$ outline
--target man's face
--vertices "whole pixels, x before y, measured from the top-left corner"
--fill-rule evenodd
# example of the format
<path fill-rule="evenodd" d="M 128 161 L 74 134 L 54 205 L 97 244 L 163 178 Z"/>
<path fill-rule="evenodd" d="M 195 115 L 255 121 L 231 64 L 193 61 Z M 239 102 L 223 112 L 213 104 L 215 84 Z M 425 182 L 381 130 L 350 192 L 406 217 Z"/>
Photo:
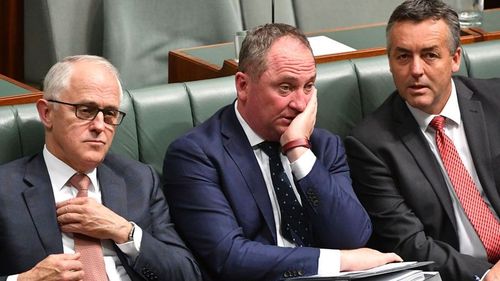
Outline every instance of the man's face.
<path fill-rule="evenodd" d="M 95 119 L 91 121 L 78 119 L 75 115 L 75 107 L 67 105 L 45 102 L 47 115 L 46 130 L 46 145 L 50 152 L 76 170 L 82 172 L 91 170 L 101 163 L 110 147 L 115 131 L 115 126 L 104 123 L 102 111 L 98 113 Z M 118 82 L 113 74 L 108 70 L 99 65 L 86 62 L 77 62 L 70 79 L 69 88 L 56 99 L 66 103 L 94 105 L 100 108 L 118 109 L 120 104 L 120 95 Z"/>
<path fill-rule="evenodd" d="M 249 126 L 261 137 L 270 141 L 279 141 L 280 137 L 297 115 L 303 111 L 310 99 L 316 76 L 315 60 L 310 50 L 296 39 L 286 36 L 275 41 L 267 53 L 267 68 L 260 77 L 253 77 L 244 73 L 238 73 L 236 77 L 236 84 L 238 91 L 238 109 Z"/>
<path fill-rule="evenodd" d="M 441 112 L 451 93 L 451 74 L 459 70 L 461 50 L 459 47 L 452 56 L 449 49 L 450 32 L 444 20 L 435 20 L 429 19 L 421 22 L 404 21 L 395 23 L 389 34 L 390 40 L 389 62 L 394 81 L 400 96 L 412 106 L 430 114 L 437 114 Z"/>

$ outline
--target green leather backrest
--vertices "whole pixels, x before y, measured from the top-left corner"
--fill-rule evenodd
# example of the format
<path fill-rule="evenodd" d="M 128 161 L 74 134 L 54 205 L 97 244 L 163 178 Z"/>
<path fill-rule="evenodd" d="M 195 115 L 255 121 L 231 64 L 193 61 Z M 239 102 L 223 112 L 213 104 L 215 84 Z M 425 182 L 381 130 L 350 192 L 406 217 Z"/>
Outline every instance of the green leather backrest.
<path fill-rule="evenodd" d="M 317 114 L 316 127 L 324 128 L 343 137 L 352 129 L 352 127 L 360 121 L 362 117 L 360 103 L 360 98 L 357 80 L 355 71 L 351 62 L 347 60 L 335 62 L 318 64 L 317 69 L 316 87 L 318 91 L 318 110 Z"/>
<path fill-rule="evenodd" d="M 383 23 L 387 22 L 391 13 L 395 7 L 404 1 L 404 0 L 348 0 L 292 0 L 297 26 L 306 32 L 345 27 L 377 23 Z"/>
<path fill-rule="evenodd" d="M 388 58 L 385 54 L 380 56 L 351 60 L 353 61 L 358 81 L 360 96 L 360 106 L 361 104 L 363 118 L 376 109 L 395 89 L 394 83 L 389 68 Z"/>
<path fill-rule="evenodd" d="M 34 104 L 22 104 L 24 105 L 4 106 L 0 107 L 0 160 L 0 164 L 8 162 L 24 156 L 31 155 L 43 149 L 44 139 L 43 127 L 39 120 L 37 111 Z"/>
<path fill-rule="evenodd" d="M 22 155 L 22 148 L 20 144 L 21 143 L 18 125 L 16 118 L 15 112 L 15 108 L 11 106 L 0 106 L 0 164 L 8 162 L 21 157 Z"/>
<path fill-rule="evenodd" d="M 134 108 L 135 108 L 138 138 L 138 145 L 140 153 L 139 161 L 152 165 L 158 173 L 162 174 L 163 159 L 167 148 L 171 141 L 178 137 L 193 127 L 193 123 L 191 113 L 190 103 L 184 84 L 180 83 L 178 84 L 167 84 L 130 91 Z"/>
<path fill-rule="evenodd" d="M 234 76 L 229 76 L 227 77 L 189 82 L 185 83 L 190 100 L 193 120 L 193 124 L 194 126 L 198 125 L 210 117 L 220 108 L 233 102 L 236 98 L 236 91 L 234 79 Z"/>
<path fill-rule="evenodd" d="M 168 79 L 168 51 L 177 49 L 232 41 L 236 32 L 243 29 L 240 11 L 239 0 L 212 0 L 208 1 L 190 0 L 149 0 L 145 1 L 131 0 L 103 0 L 103 55 L 111 61 L 120 72 L 125 87 L 129 89 L 135 89 L 167 83 Z"/>
<path fill-rule="evenodd" d="M 468 69 L 468 74 L 470 77 L 481 78 L 485 78 L 500 77 L 500 40 L 491 40 L 493 41 L 478 42 L 478 43 L 463 45 L 464 53 L 464 59 Z"/>
<path fill-rule="evenodd" d="M 136 118 L 134 109 L 131 98 L 129 93 L 125 90 L 123 94 L 122 103 L 121 101 L 120 110 L 126 113 L 126 115 L 121 124 L 116 129 L 115 135 L 110 151 L 114 153 L 120 154 L 131 158 L 139 161 L 138 137 L 137 134 L 137 129 Z"/>

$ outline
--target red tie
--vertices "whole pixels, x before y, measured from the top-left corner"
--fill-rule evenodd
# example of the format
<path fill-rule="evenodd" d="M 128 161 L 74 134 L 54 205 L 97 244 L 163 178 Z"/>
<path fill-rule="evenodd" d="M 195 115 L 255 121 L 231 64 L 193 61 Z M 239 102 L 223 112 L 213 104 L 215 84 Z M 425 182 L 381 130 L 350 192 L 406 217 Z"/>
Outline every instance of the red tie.
<path fill-rule="evenodd" d="M 79 252 L 81 255 L 80 259 L 83 265 L 84 275 L 84 281 L 101 281 L 108 280 L 105 268 L 101 244 L 100 240 L 78 233 L 74 233 L 75 252 Z M 88 188 L 90 184 L 90 180 L 88 176 L 84 174 L 76 174 L 68 181 L 78 190 L 77 197 L 88 197 Z"/>
<path fill-rule="evenodd" d="M 457 151 L 452 141 L 446 135 L 443 130 L 446 120 L 444 116 L 435 116 L 429 125 L 436 130 L 435 140 L 445 168 L 459 200 L 466 214 L 477 233 L 485 248 L 487 253 L 488 259 L 491 263 L 496 263 L 500 258 L 500 224 L 485 202 L 482 198 L 476 186 L 461 160 Z"/>

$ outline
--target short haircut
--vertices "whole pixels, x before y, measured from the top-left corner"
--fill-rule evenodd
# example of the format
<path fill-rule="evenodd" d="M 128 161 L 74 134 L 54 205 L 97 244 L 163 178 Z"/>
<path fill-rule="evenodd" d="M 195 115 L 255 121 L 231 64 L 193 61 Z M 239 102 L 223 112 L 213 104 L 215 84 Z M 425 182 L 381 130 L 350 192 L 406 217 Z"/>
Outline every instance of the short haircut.
<path fill-rule="evenodd" d="M 98 56 L 88 55 L 79 55 L 75 56 L 69 56 L 65 58 L 51 67 L 45 77 L 43 90 L 44 92 L 43 99 L 58 99 L 63 92 L 69 88 L 70 79 L 71 79 L 75 63 L 80 62 L 90 62 L 102 66 L 107 69 L 116 77 L 119 87 L 120 95 L 119 97 L 121 102 L 123 96 L 121 84 L 119 78 L 119 74 L 116 68 L 106 59 Z"/>
<path fill-rule="evenodd" d="M 272 24 L 267 24 L 256 27 L 249 31 L 242 44 L 239 56 L 238 71 L 248 74 L 253 78 L 259 78 L 267 68 L 266 56 L 273 43 L 278 39 L 287 36 L 296 39 L 309 49 L 312 56 L 312 49 L 306 36 L 297 28 L 286 24 L 278 23 L 274 23 Z"/>
<path fill-rule="evenodd" d="M 418 23 L 429 19 L 438 20 L 444 20 L 448 27 L 449 31 L 449 39 L 448 37 L 449 50 L 452 55 L 460 45 L 460 26 L 457 13 L 450 7 L 440 0 L 407 0 L 401 4 L 395 9 L 390 17 L 386 30 L 387 50 L 389 55 L 391 47 L 390 36 L 390 32 L 396 22 L 410 21 Z"/>

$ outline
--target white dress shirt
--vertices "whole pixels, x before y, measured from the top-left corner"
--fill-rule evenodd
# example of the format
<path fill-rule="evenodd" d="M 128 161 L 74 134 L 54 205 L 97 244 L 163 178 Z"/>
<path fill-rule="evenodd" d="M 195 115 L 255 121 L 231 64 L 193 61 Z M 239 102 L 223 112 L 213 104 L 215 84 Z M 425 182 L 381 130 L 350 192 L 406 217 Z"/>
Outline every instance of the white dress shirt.
<path fill-rule="evenodd" d="M 277 241 L 277 246 L 284 247 L 295 247 L 296 245 L 286 239 L 282 236 L 280 231 L 281 225 L 281 218 L 279 206 L 272 182 L 269 164 L 269 158 L 265 152 L 258 148 L 258 145 L 265 140 L 260 137 L 253 131 L 240 114 L 237 109 L 237 100 L 234 106 L 237 118 L 243 129 L 251 145 L 254 149 L 254 153 L 264 177 L 269 197 L 271 202 L 275 224 Z M 314 165 L 316 158 L 311 150 L 307 150 L 302 156 L 291 164 L 285 155 L 280 154 L 282 164 L 286 174 L 290 180 L 291 185 L 297 199 L 302 204 L 300 195 L 299 195 L 294 182 L 292 174 L 299 180 L 306 176 L 311 170 Z M 340 251 L 332 249 L 320 249 L 320 254 L 318 262 L 318 274 L 329 275 L 337 274 L 340 270 Z"/>
<path fill-rule="evenodd" d="M 435 130 L 428 125 L 436 115 L 431 115 L 424 112 L 407 104 L 410 111 L 419 125 L 435 157 L 440 165 L 441 171 L 444 176 L 453 205 L 453 209 L 456 220 L 459 241 L 460 253 L 469 255 L 480 258 L 487 259 L 486 251 L 482 243 L 464 211 L 454 190 L 440 157 L 435 141 Z M 452 79 L 452 91 L 450 97 L 442 111 L 439 115 L 446 117 L 446 121 L 444 129 L 445 133 L 453 142 L 463 163 L 471 176 L 483 199 L 495 215 L 498 217 L 492 207 L 484 192 L 475 169 L 461 117 L 455 85 Z"/>
<path fill-rule="evenodd" d="M 53 155 L 45 146 L 43 150 L 43 154 L 49 175 L 53 191 L 56 204 L 63 201 L 75 198 L 77 194 L 77 189 L 71 186 L 68 182 L 71 177 L 77 172 Z M 106 273 L 109 281 L 129 281 L 131 280 L 113 248 L 113 241 L 109 240 L 101 240 Z M 140 245 L 142 238 L 142 229 L 136 225 L 132 241 L 121 244 L 116 244 L 121 251 L 126 254 L 128 258 L 132 263 L 139 254 L 140 250 Z M 97 177 L 97 170 L 95 169 L 86 175 L 91 179 L 91 185 L 89 186 L 88 197 L 95 199 L 98 203 L 102 203 L 100 186 Z M 63 253 L 70 254 L 75 253 L 73 235 L 69 233 L 62 232 Z M 13 280 L 17 280 L 17 275 L 8 276 L 8 281 Z"/>

